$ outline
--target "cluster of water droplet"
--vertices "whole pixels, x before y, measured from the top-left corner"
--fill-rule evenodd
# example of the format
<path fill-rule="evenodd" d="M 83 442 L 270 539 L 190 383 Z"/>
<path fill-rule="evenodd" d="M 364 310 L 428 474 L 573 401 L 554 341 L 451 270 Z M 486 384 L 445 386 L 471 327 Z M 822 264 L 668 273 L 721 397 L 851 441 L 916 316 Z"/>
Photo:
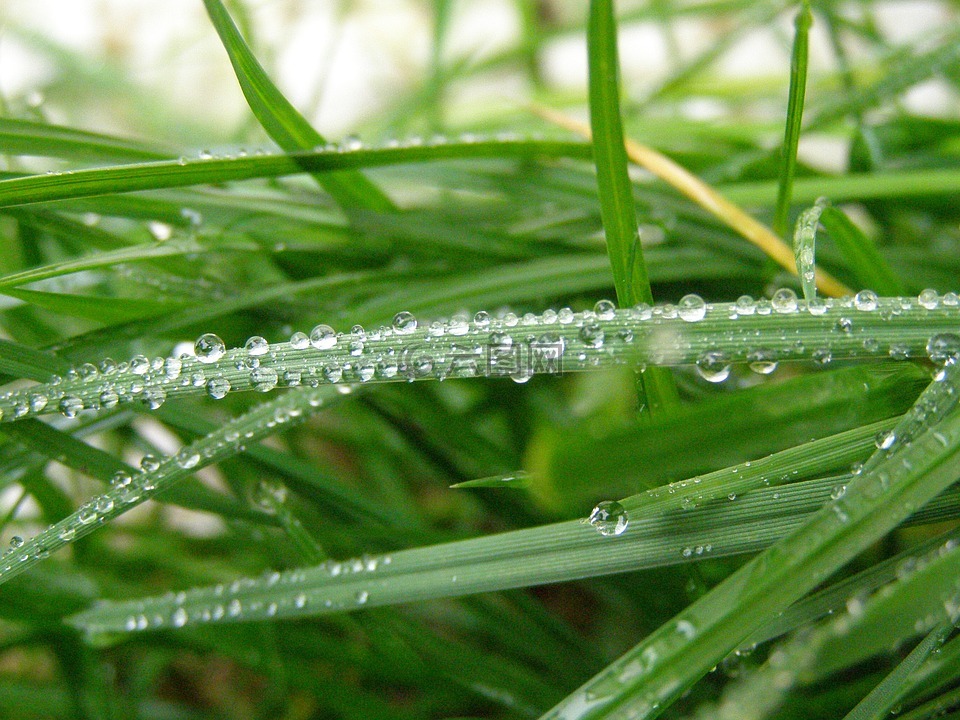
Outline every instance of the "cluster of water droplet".
<path fill-rule="evenodd" d="M 186 625 L 216 622 L 235 622 L 348 610 L 368 605 L 372 593 L 363 584 L 392 565 L 393 559 L 391 555 L 365 556 L 343 561 L 328 561 L 314 567 L 281 572 L 269 571 L 257 578 L 240 578 L 232 582 L 133 601 L 103 602 L 91 610 L 74 617 L 71 621 L 91 635 L 182 627 Z"/>
<path fill-rule="evenodd" d="M 695 294 L 685 296 L 676 303 L 620 309 L 603 299 L 591 310 L 575 312 L 569 308 L 519 315 L 507 312 L 494 316 L 484 311 L 421 324 L 410 312 L 398 312 L 392 324 L 369 330 L 357 325 L 345 333 L 321 323 L 308 332 L 294 332 L 287 342 L 272 343 L 260 336 L 250 337 L 242 347 L 231 350 L 212 332 L 197 337 L 192 353 L 153 359 L 138 355 L 125 362 L 85 363 L 50 382 L 0 395 L 0 420 L 10 420 L 56 410 L 70 418 L 87 409 L 109 409 L 121 403 L 138 402 L 153 410 L 174 396 L 205 392 L 216 400 L 237 389 L 267 392 L 279 387 L 472 377 L 507 377 L 522 384 L 536 374 L 586 370 L 624 363 L 642 370 L 647 365 L 694 365 L 705 381 L 722 382 L 729 377 L 732 363 L 741 362 L 758 374 L 770 374 L 780 361 L 806 359 L 826 364 L 837 358 L 886 356 L 896 359 L 923 357 L 942 367 L 960 358 L 960 333 L 954 330 L 960 315 L 960 299 L 954 292 L 942 295 L 927 289 L 915 298 L 881 298 L 867 289 L 847 299 L 798 299 L 794 290 L 780 289 L 769 300 L 743 297 L 732 303 L 708 303 Z"/>

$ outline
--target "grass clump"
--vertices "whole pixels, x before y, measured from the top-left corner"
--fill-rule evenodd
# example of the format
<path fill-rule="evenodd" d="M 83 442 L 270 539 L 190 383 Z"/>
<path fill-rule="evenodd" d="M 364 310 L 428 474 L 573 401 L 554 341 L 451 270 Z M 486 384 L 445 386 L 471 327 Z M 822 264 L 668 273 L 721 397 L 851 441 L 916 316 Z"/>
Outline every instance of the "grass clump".
<path fill-rule="evenodd" d="M 11 21 L 7 32 L 48 57 L 55 72 L 40 106 L 17 94 L 4 99 L 0 130 L 5 166 L 0 185 L 0 373 L 0 458 L 7 550 L 0 559 L 0 707 L 13 717 L 436 718 L 743 718 L 941 716 L 960 709 L 956 590 L 960 460 L 960 301 L 956 289 L 958 138 L 955 22 L 910 43 L 892 41 L 885 6 L 861 2 L 853 13 L 827 2 L 626 5 L 596 0 L 585 10 L 517 3 L 520 38 L 485 58 L 448 57 L 459 5 L 424 5 L 434 26 L 429 68 L 361 127 L 367 140 L 325 138 L 275 83 L 274 48 L 258 46 L 258 19 L 241 5 L 204 0 L 203 32 L 219 40 L 251 113 L 237 128 L 217 127 L 214 107 L 147 119 L 165 140 L 134 139 L 137 125 L 95 128 L 86 114 L 106 93 L 116 104 L 142 93 L 121 63 L 99 67 Z M 782 20 L 783 68 L 748 81 L 722 73 L 722 60 L 745 36 Z M 666 69 L 658 81 L 638 90 L 622 66 L 623 28 L 643 27 L 666 38 Z M 529 83 L 530 101 L 492 110 L 461 105 L 457 89 L 504 72 Z M 584 40 L 588 82 L 574 98 L 550 81 L 544 58 L 570 36 Z M 825 138 L 850 156 L 829 170 L 802 146 L 805 137 Z M 682 39 L 684 23 L 732 28 L 693 52 Z M 917 108 L 907 92 L 933 82 L 945 98 L 940 116 Z M 688 108 L 707 99 L 716 109 L 710 121 L 693 119 Z M 829 41 L 833 56 L 819 59 L 816 38 Z"/>

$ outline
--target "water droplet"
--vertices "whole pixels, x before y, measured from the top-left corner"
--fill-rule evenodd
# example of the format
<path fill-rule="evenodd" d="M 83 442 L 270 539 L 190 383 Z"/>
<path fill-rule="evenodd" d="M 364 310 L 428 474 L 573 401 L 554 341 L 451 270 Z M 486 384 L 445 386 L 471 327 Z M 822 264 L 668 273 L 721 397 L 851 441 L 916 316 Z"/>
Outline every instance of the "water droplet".
<path fill-rule="evenodd" d="M 697 359 L 696 364 L 697 372 L 703 379 L 713 383 L 719 383 L 724 381 L 729 377 L 730 371 L 730 365 L 726 357 L 722 352 L 716 351 L 709 351 L 704 353 Z"/>
<path fill-rule="evenodd" d="M 868 290 L 862 290 L 854 296 L 854 306 L 857 310 L 869 312 L 875 310 L 878 305 L 878 297 L 875 292 Z"/>
<path fill-rule="evenodd" d="M 112 477 L 110 481 L 111 486 L 115 488 L 122 488 L 127 486 L 132 482 L 132 478 L 130 474 L 124 470 L 118 470 Z"/>
<path fill-rule="evenodd" d="M 21 548 L 24 544 L 24 539 L 18 535 L 13 535 L 10 540 L 10 547 L 14 549 Z"/>
<path fill-rule="evenodd" d="M 28 399 L 30 411 L 37 413 L 41 412 L 46 406 L 48 402 L 47 396 L 40 393 L 32 393 Z"/>
<path fill-rule="evenodd" d="M 188 620 L 188 616 L 187 612 L 184 608 L 180 607 L 172 613 L 170 621 L 172 626 L 176 628 L 184 627 Z"/>
<path fill-rule="evenodd" d="M 933 363 L 939 366 L 946 366 L 955 364 L 960 356 L 960 335 L 952 333 L 940 333 L 932 336 L 928 341 L 926 345 L 926 351 L 929 358 Z"/>
<path fill-rule="evenodd" d="M 876 434 L 875 439 L 875 444 L 878 449 L 887 450 L 893 446 L 896 440 L 896 434 L 891 430 L 886 431 L 882 431 Z"/>
<path fill-rule="evenodd" d="M 393 328 L 396 333 L 403 335 L 412 334 L 417 328 L 417 321 L 414 315 L 407 311 L 401 311 L 396 314 L 393 319 Z"/>
<path fill-rule="evenodd" d="M 772 307 L 774 311 L 780 314 L 787 314 L 795 312 L 798 306 L 797 297 L 796 293 L 791 288 L 781 288 L 774 293 L 770 301 Z"/>
<path fill-rule="evenodd" d="M 207 333 L 200 336 L 196 341 L 194 347 L 195 353 L 198 360 L 203 363 L 213 363 L 222 358 L 225 352 L 225 344 L 218 336 L 212 333 Z"/>
<path fill-rule="evenodd" d="M 752 315 L 756 312 L 756 304 L 752 297 L 748 295 L 743 295 L 738 298 L 735 304 L 735 308 L 737 315 L 745 316 Z"/>
<path fill-rule="evenodd" d="M 489 327 L 491 320 L 489 313 L 485 311 L 478 311 L 474 317 L 474 325 L 479 329 L 485 329 Z"/>
<path fill-rule="evenodd" d="M 294 598 L 294 605 L 297 609 L 301 609 L 305 607 L 308 599 L 306 593 L 298 593 Z"/>
<path fill-rule="evenodd" d="M 600 320 L 614 320 L 616 307 L 610 300 L 602 299 L 597 302 L 594 307 L 594 312 Z"/>
<path fill-rule="evenodd" d="M 96 508 L 99 513 L 103 514 L 108 513 L 112 511 L 114 507 L 114 503 L 113 499 L 108 496 L 104 496 L 99 499 L 96 504 Z"/>
<path fill-rule="evenodd" d="M 143 472 L 155 472 L 160 466 L 160 460 L 155 456 L 151 454 L 145 454 L 140 462 L 140 467 Z"/>
<path fill-rule="evenodd" d="M 276 387 L 279 379 L 277 371 L 272 368 L 266 368 L 262 367 L 253 369 L 250 374 L 250 379 L 254 389 L 259 392 L 268 392 Z"/>
<path fill-rule="evenodd" d="M 369 600 L 369 594 L 367 590 L 362 590 L 357 592 L 355 597 L 357 605 L 363 605 Z"/>
<path fill-rule="evenodd" d="M 265 354 L 269 351 L 269 344 L 267 340 L 260 336 L 251 336 L 245 343 L 244 347 L 249 356 L 261 356 Z"/>
<path fill-rule="evenodd" d="M 700 296 L 695 294 L 687 294 L 681 298 L 677 305 L 677 308 L 680 318 L 687 322 L 697 322 L 703 319 L 706 313 L 706 304 Z"/>
<path fill-rule="evenodd" d="M 200 459 L 200 454 L 189 448 L 184 448 L 174 457 L 178 466 L 184 469 L 188 469 L 198 466 Z"/>
<path fill-rule="evenodd" d="M 74 539 L 76 532 L 75 528 L 71 527 L 64 527 L 59 532 L 58 536 L 62 541 L 66 542 L 70 542 Z"/>
<path fill-rule="evenodd" d="M 84 407 L 83 401 L 78 397 L 69 395 L 65 395 L 59 402 L 59 409 L 61 414 L 68 418 L 75 418 Z"/>
<path fill-rule="evenodd" d="M 218 376 L 209 380 L 206 385 L 208 395 L 214 399 L 222 399 L 231 391 L 231 385 L 228 379 L 222 376 Z"/>
<path fill-rule="evenodd" d="M 337 336 L 335 331 L 331 326 L 324 324 L 319 324 L 312 329 L 310 336 L 310 344 L 317 349 L 328 349 L 334 347 L 337 343 Z"/>
<path fill-rule="evenodd" d="M 918 303 L 923 307 L 929 310 L 935 309 L 938 305 L 940 300 L 936 290 L 927 288 L 920 292 L 917 299 Z"/>
<path fill-rule="evenodd" d="M 579 332 L 578 336 L 581 341 L 589 347 L 596 348 L 602 347 L 605 338 L 605 334 L 601 325 L 595 322 L 591 322 L 583 325 Z"/>
<path fill-rule="evenodd" d="M 697 634 L 695 626 L 687 620 L 680 619 L 682 620 L 677 621 L 676 628 L 676 632 L 688 640 L 692 640 Z"/>
<path fill-rule="evenodd" d="M 593 509 L 585 522 L 593 526 L 598 533 L 604 536 L 618 536 L 625 532 L 629 523 L 629 517 L 624 507 L 618 501 L 602 501 Z"/>
<path fill-rule="evenodd" d="M 295 349 L 302 350 L 310 346 L 310 338 L 304 333 L 299 331 L 292 334 L 290 338 L 290 345 Z"/>

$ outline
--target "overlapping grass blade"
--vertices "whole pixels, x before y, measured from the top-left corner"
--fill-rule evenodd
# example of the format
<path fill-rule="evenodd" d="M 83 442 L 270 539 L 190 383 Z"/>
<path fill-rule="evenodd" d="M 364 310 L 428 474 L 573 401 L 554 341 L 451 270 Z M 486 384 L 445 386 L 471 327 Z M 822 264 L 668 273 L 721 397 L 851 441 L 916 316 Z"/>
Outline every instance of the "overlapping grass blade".
<path fill-rule="evenodd" d="M 796 600 L 903 520 L 908 511 L 923 505 L 954 481 L 960 468 L 960 413 L 955 412 L 959 369 L 952 365 L 927 389 L 896 430 L 889 448 L 878 450 L 877 461 L 847 487 L 847 492 L 800 526 L 790 537 L 758 556 L 563 701 L 543 717 L 596 719 L 631 713 L 638 717 L 655 717 L 768 618 Z M 909 428 L 912 445 L 895 435 L 902 428 Z"/>
<path fill-rule="evenodd" d="M 273 140 L 286 151 L 293 152 L 325 145 L 325 140 L 288 101 L 270 79 L 249 48 L 220 0 L 204 0 L 205 8 L 227 51 L 248 104 L 260 123 Z M 358 171 L 316 177 L 317 180 L 341 206 L 348 210 L 363 208 L 384 212 L 395 209 L 393 204 L 384 193 Z"/>

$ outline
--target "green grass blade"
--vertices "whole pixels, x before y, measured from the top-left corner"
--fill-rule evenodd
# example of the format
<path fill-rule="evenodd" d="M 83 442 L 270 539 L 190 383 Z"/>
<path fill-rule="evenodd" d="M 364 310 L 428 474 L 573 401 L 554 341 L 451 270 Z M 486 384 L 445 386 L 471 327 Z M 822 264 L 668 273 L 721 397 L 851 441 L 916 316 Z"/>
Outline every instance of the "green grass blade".
<path fill-rule="evenodd" d="M 0 147 L 9 154 L 53 157 L 102 162 L 143 161 L 168 159 L 176 155 L 176 151 L 158 148 L 142 142 L 62 126 L 11 118 L 0 118 Z"/>
<path fill-rule="evenodd" d="M 905 291 L 904 284 L 893 270 L 888 262 L 880 253 L 875 243 L 854 224 L 841 209 L 834 207 L 827 207 L 820 216 L 819 220 L 837 245 L 847 264 L 857 279 L 860 287 L 871 288 L 882 294 L 899 294 Z"/>
<path fill-rule="evenodd" d="M 813 19 L 809 3 L 804 0 L 795 20 L 795 34 L 791 60 L 789 94 L 784 139 L 781 147 L 778 192 L 772 227 L 774 232 L 782 238 L 786 235 L 792 196 L 792 186 L 797 164 L 797 150 L 802 124 L 808 60 L 809 42 L 809 34 Z"/>
<path fill-rule="evenodd" d="M 194 589 L 177 598 L 168 596 L 101 603 L 75 616 L 71 622 L 94 637 L 148 629 L 129 622 L 132 613 L 158 619 L 152 629 L 215 622 L 238 622 L 315 615 L 582 578 L 747 552 L 763 548 L 801 525 L 830 499 L 838 479 L 829 478 L 776 488 L 761 487 L 736 502 L 724 501 L 691 509 L 675 508 L 667 513 L 634 516 L 620 537 L 604 537 L 583 521 L 573 521 L 474 539 L 343 561 L 328 561 L 322 565 L 238 580 L 229 586 Z M 959 512 L 956 491 L 943 499 L 947 511 L 934 518 L 953 517 Z M 637 507 L 642 498 L 624 499 L 624 506 Z"/>
<path fill-rule="evenodd" d="M 252 111 L 268 134 L 280 147 L 289 152 L 313 148 L 324 144 L 325 140 L 288 101 L 270 79 L 251 51 L 220 0 L 204 0 L 205 8 L 227 51 L 246 99 Z M 395 210 L 395 206 L 383 192 L 359 172 L 317 176 L 318 181 L 345 210 L 366 209 L 384 212 Z"/>
<path fill-rule="evenodd" d="M 826 204 L 825 199 L 821 199 L 810 208 L 802 212 L 798 218 L 796 224 L 793 243 L 798 273 L 801 283 L 803 295 L 808 304 L 816 302 L 816 286 L 815 282 L 816 270 L 815 258 L 816 254 L 816 235 L 822 213 Z"/>
<path fill-rule="evenodd" d="M 544 720 L 557 718 L 598 719 L 633 714 L 637 718 L 656 717 L 766 619 L 788 606 L 903 520 L 908 508 L 920 507 L 954 481 L 960 469 L 960 413 L 955 412 L 959 369 L 952 365 L 941 380 L 933 382 L 901 425 L 930 427 L 905 447 L 897 440 L 890 449 L 894 454 L 878 451 L 883 459 L 848 485 L 847 493 L 816 514 L 789 538 L 754 559 L 544 715 Z"/>
<path fill-rule="evenodd" d="M 330 150 L 326 149 L 244 157 L 184 159 L 72 171 L 50 175 L 38 175 L 0 180 L 0 207 L 128 192 L 221 183 L 304 173 L 317 173 L 446 159 L 560 157 L 588 159 L 593 155 L 590 144 L 576 141 L 498 140 L 482 140 L 406 147 L 388 147 L 373 149 Z"/>
<path fill-rule="evenodd" d="M 909 682 L 910 676 L 941 647 L 953 628 L 952 624 L 948 622 L 934 628 L 882 682 L 878 685 L 849 713 L 845 716 L 843 720 L 882 720 L 887 717 L 900 698 L 910 690 Z"/>
<path fill-rule="evenodd" d="M 612 367 L 706 365 L 710 372 L 728 373 L 731 362 L 755 362 L 760 351 L 765 362 L 816 358 L 821 363 L 842 359 L 889 357 L 931 357 L 941 362 L 957 355 L 955 328 L 960 307 L 945 302 L 932 309 L 919 305 L 913 298 L 879 298 L 867 290 L 853 299 L 827 300 L 812 312 L 788 290 L 779 292 L 775 314 L 771 302 L 704 304 L 695 319 L 679 317 L 673 306 L 615 311 L 602 305 L 599 312 L 532 315 L 524 324 L 483 314 L 471 321 L 459 315 L 433 329 L 418 327 L 412 317 L 398 330 L 388 326 L 374 333 L 340 333 L 310 341 L 273 343 L 252 370 L 245 364 L 248 356 L 246 348 L 229 349 L 214 335 L 211 356 L 145 360 L 103 375 L 95 368 L 83 376 L 11 391 L 0 397 L 0 421 L 8 422 L 22 416 L 59 411 L 73 418 L 84 409 L 100 409 L 105 393 L 113 403 L 145 402 L 156 407 L 170 398 L 207 395 L 215 381 L 216 395 L 249 390 L 268 391 L 310 380 L 325 384 L 377 383 L 454 378 L 505 377 L 589 371 Z M 31 395 L 41 395 L 47 400 L 37 409 Z M 542 328 L 539 335 L 529 336 L 532 325 Z M 199 376 L 200 382 L 184 383 L 183 378 Z"/>
<path fill-rule="evenodd" d="M 640 242 L 631 183 L 627 171 L 628 161 L 625 149 L 619 98 L 619 63 L 617 47 L 617 32 L 612 0 L 591 0 L 587 36 L 588 44 L 590 119 L 601 214 L 618 301 L 621 307 L 630 307 L 640 302 L 653 303 L 653 296 Z M 637 385 L 641 412 L 656 415 L 677 405 L 678 397 L 672 378 L 667 371 L 655 370 L 647 375 L 638 376 Z"/>
<path fill-rule="evenodd" d="M 137 474 L 130 483 L 112 489 L 88 501 L 74 513 L 29 539 L 21 546 L 6 554 L 0 564 L 0 584 L 18 575 L 44 559 L 52 552 L 92 532 L 105 523 L 158 494 L 170 488 L 202 467 L 236 455 L 240 452 L 241 438 L 246 442 L 254 442 L 277 431 L 277 426 L 289 427 L 304 419 L 321 406 L 335 399 L 338 395 L 327 388 L 302 388 L 261 404 L 182 449 L 176 456 L 163 459 L 156 467 Z"/>

